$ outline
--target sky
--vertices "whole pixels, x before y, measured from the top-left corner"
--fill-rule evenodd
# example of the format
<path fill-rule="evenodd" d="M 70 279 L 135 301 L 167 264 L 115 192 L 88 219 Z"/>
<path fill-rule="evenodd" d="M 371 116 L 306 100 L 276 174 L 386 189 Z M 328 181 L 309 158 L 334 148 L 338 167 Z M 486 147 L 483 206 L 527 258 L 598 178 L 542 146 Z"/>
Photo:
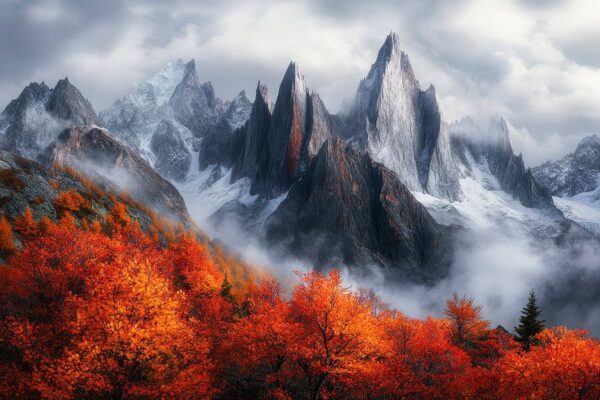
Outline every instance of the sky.
<path fill-rule="evenodd" d="M 440 0 L 369 0 L 269 1 L 265 0 L 173 1 L 0 0 L 0 109 L 16 97 L 28 82 L 45 81 L 50 87 L 67 75 L 100 112 L 171 60 L 195 58 L 200 80 L 211 80 L 220 98 L 229 99 L 244 88 L 252 99 L 258 79 L 267 84 L 273 98 L 290 59 L 297 62 L 310 88 L 318 92 L 331 112 L 336 112 L 353 99 L 359 80 L 365 76 L 387 34 L 392 30 L 397 33 L 422 87 L 434 84 L 447 122 L 469 114 L 484 128 L 490 116 L 505 115 L 517 129 L 511 138 L 516 152 L 523 152 L 527 165 L 536 165 L 548 159 L 556 159 L 573 150 L 580 139 L 588 134 L 600 134 L 600 4 L 595 0 Z"/>

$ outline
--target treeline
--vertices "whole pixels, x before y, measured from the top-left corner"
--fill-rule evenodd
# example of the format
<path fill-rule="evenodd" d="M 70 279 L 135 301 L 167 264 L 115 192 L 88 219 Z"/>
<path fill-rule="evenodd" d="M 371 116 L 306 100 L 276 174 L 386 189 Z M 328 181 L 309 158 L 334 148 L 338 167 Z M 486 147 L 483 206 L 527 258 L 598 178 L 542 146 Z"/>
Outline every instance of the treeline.
<path fill-rule="evenodd" d="M 276 281 L 263 277 L 258 283 L 250 276 L 231 276 L 222 255 L 219 263 L 193 235 L 181 231 L 166 237 L 144 232 L 118 202 L 103 221 L 79 221 L 68 212 L 82 206 L 74 192 L 56 199 L 64 213 L 60 221 L 35 220 L 30 211 L 12 221 L 0 217 L 0 248 L 7 260 L 0 268 L 0 397 L 26 399 L 262 399 L 600 399 L 600 343 L 582 331 L 560 327 L 545 329 L 533 296 L 525 309 L 518 330 L 519 342 L 505 329 L 491 327 L 472 300 L 456 295 L 448 300 L 445 319 L 415 320 L 385 306 L 370 290 L 348 290 L 336 270 L 325 276 L 315 273 L 298 274 L 297 284 L 287 294 Z M 22 245 L 15 247 L 13 233 L 22 238 Z"/>

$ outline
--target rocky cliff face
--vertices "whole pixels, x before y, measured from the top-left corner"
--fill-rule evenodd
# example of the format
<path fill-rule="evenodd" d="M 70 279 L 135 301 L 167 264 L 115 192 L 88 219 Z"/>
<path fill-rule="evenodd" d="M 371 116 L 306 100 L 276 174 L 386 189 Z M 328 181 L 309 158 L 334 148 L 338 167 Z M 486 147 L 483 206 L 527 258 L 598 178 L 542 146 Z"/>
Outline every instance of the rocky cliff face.
<path fill-rule="evenodd" d="M 168 119 L 163 119 L 158 125 L 155 130 L 151 140 L 150 147 L 156 157 L 154 165 L 155 170 L 162 176 L 168 179 L 172 179 L 176 181 L 180 181 L 184 179 L 188 172 L 191 164 L 191 155 L 177 125 L 175 121 Z"/>
<path fill-rule="evenodd" d="M 244 177 L 253 179 L 257 173 L 262 154 L 266 147 L 267 136 L 271 125 L 272 111 L 272 104 L 268 94 L 267 86 L 259 82 L 257 86 L 255 98 L 249 118 L 245 126 L 240 129 L 241 141 L 241 146 L 235 158 L 231 178 L 232 182 Z"/>
<path fill-rule="evenodd" d="M 0 144 L 2 149 L 29 158 L 34 158 L 57 137 L 64 128 L 85 124 L 98 124 L 99 120 L 89 101 L 66 78 L 59 81 L 53 89 L 48 88 L 44 83 L 32 83 L 25 88 L 18 98 L 10 102 L 0 116 Z"/>
<path fill-rule="evenodd" d="M 87 207 L 83 207 L 77 212 L 72 214 L 79 223 L 84 216 L 88 222 L 95 220 L 103 221 L 114 205 L 113 201 L 115 197 L 124 203 L 130 216 L 140 223 L 141 228 L 147 231 L 152 221 L 152 216 L 136 204 L 119 197 L 119 189 L 111 185 L 104 185 L 100 187 L 104 193 L 99 193 L 89 188 L 78 178 L 61 169 L 53 168 L 48 168 L 36 162 L 22 158 L 4 151 L 0 151 L 0 213 L 11 219 L 21 216 L 27 207 L 31 208 L 34 218 L 39 220 L 42 216 L 46 216 L 55 221 L 61 217 L 60 212 L 55 207 L 54 203 L 60 192 L 75 190 L 86 200 Z"/>
<path fill-rule="evenodd" d="M 273 198 L 285 191 L 298 176 L 301 170 L 311 159 L 324 141 L 331 137 L 331 133 L 328 123 L 328 113 L 318 96 L 308 90 L 296 64 L 291 62 L 282 81 L 274 108 L 269 129 L 252 188 L 252 192 L 267 198 Z"/>
<path fill-rule="evenodd" d="M 41 159 L 47 165 L 57 164 L 66 166 L 70 166 L 97 181 L 107 181 L 123 190 L 127 190 L 135 200 L 155 208 L 160 212 L 166 213 L 185 222 L 189 221 L 189 216 L 183 199 L 173 185 L 163 178 L 141 157 L 133 150 L 113 136 L 110 132 L 105 129 L 87 126 L 68 129 L 62 132 L 54 143 L 47 148 Z"/>
<path fill-rule="evenodd" d="M 359 85 L 353 107 L 346 121 L 346 132 L 350 132 L 351 139 L 370 152 L 373 158 L 397 173 L 400 179 L 410 190 L 425 191 L 435 196 L 456 200 L 460 195 L 456 168 L 452 156 L 449 138 L 441 121 L 441 115 L 433 86 L 426 91 L 422 91 L 412 69 L 407 55 L 400 50 L 398 35 L 391 33 L 387 38 L 367 76 Z"/>
<path fill-rule="evenodd" d="M 246 96 L 245 91 L 242 91 L 230 102 L 225 103 L 223 114 L 218 118 L 217 122 L 209 127 L 207 132 L 204 136 L 199 147 L 199 167 L 202 169 L 215 164 L 227 166 L 232 166 L 242 139 L 237 131 L 241 130 L 248 119 L 252 108 L 252 104 Z"/>
<path fill-rule="evenodd" d="M 219 117 L 223 112 L 223 104 L 215 95 L 214 89 L 209 81 L 201 85 L 196 72 L 194 59 L 186 64 L 182 80 L 178 84 L 175 88 L 168 104 L 173 113 L 174 118 L 180 123 L 188 128 L 198 137 L 204 136 L 208 131 L 211 126 L 215 125 Z"/>
<path fill-rule="evenodd" d="M 575 151 L 556 161 L 549 161 L 537 167 L 533 168 L 533 174 L 538 181 L 554 195 L 564 197 L 568 197 L 587 192 L 593 191 L 600 187 L 600 137 L 596 135 L 585 137 L 579 144 Z"/>
<path fill-rule="evenodd" d="M 435 222 L 422 205 L 418 203 L 393 172 L 371 160 L 368 154 L 360 151 L 338 139 L 331 139 L 324 144 L 308 168 L 290 190 L 288 196 L 266 222 L 266 234 L 269 241 L 282 245 L 299 256 L 308 258 L 322 268 L 344 265 L 352 266 L 377 265 L 383 267 L 390 277 L 429 282 L 444 276 L 450 263 L 449 245 L 451 235 Z"/>

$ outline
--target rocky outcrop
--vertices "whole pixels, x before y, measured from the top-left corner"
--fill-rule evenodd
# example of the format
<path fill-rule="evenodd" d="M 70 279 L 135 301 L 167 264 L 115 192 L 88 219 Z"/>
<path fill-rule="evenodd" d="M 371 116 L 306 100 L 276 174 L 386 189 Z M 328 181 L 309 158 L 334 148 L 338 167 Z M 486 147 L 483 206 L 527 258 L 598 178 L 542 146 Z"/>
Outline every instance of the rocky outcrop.
<path fill-rule="evenodd" d="M 373 161 L 367 153 L 362 152 L 338 139 L 331 139 L 326 142 L 300 178 L 292 187 L 287 197 L 265 223 L 267 239 L 284 247 L 300 257 L 308 258 L 320 268 L 325 268 L 343 265 L 354 266 L 377 265 L 384 268 L 389 277 L 425 282 L 431 282 L 445 275 L 450 262 L 449 245 L 451 236 L 448 229 L 437 224 L 422 205 L 414 198 L 393 172 Z"/>
<path fill-rule="evenodd" d="M 407 55 L 399 49 L 399 37 L 391 32 L 379 51 L 378 55 L 367 76 L 359 85 L 353 106 L 346 120 L 346 130 L 349 134 L 349 138 L 371 153 L 372 157 L 397 173 L 401 181 L 411 190 L 424 191 L 436 196 L 454 200 L 460 196 L 458 181 L 458 172 L 452 156 L 449 136 L 441 122 L 442 118 L 433 86 L 423 92 L 415 76 Z"/>
<path fill-rule="evenodd" d="M 327 122 L 328 114 L 317 94 L 309 92 L 306 86 L 304 80 L 296 64 L 292 62 L 288 67 L 281 84 L 276 102 L 273 111 L 270 128 L 267 134 L 265 148 L 261 155 L 256 176 L 253 183 L 252 192 L 257 193 L 266 198 L 273 198 L 287 190 L 292 182 L 297 179 L 302 168 L 306 166 L 324 141 L 332 136 Z"/>
<path fill-rule="evenodd" d="M 568 197 L 587 192 L 593 191 L 600 187 L 600 137 L 596 135 L 584 137 L 578 145 L 575 151 L 556 161 L 548 161 L 537 167 L 533 168 L 533 174 L 539 183 L 546 188 L 554 195 L 564 197 Z"/>
<path fill-rule="evenodd" d="M 164 173 L 170 179 L 183 180 L 189 171 L 186 153 L 198 157 L 200 169 L 212 164 L 231 165 L 233 143 L 236 130 L 242 127 L 250 114 L 252 104 L 242 90 L 232 101 L 224 103 L 216 96 L 214 88 L 210 82 L 201 84 L 198 77 L 194 60 L 185 63 L 180 60 L 168 64 L 163 70 L 152 76 L 130 93 L 101 114 L 105 126 L 138 150 L 146 160 Z M 174 129 L 186 148 L 186 151 L 178 143 L 174 158 L 156 152 L 154 136 L 157 131 L 162 131 L 166 123 Z M 173 165 L 165 165 L 169 159 L 177 160 Z M 182 171 L 176 171 L 180 166 Z"/>
<path fill-rule="evenodd" d="M 211 127 L 215 125 L 219 117 L 223 111 L 223 106 L 221 102 L 215 95 L 214 89 L 211 83 L 207 82 L 201 85 L 197 76 L 194 59 L 185 64 L 185 70 L 181 82 L 176 86 L 168 103 L 174 117 L 177 121 L 191 130 L 196 137 L 203 137 Z"/>
<path fill-rule="evenodd" d="M 150 146 L 156 157 L 154 165 L 155 170 L 162 176 L 168 179 L 179 181 L 183 180 L 187 174 L 189 170 L 191 162 L 191 155 L 178 129 L 173 120 L 162 120 L 158 125 L 152 137 Z"/>
<path fill-rule="evenodd" d="M 173 185 L 163 178 L 141 157 L 133 150 L 117 139 L 106 129 L 88 126 L 68 129 L 62 132 L 55 143 L 49 146 L 41 159 L 47 165 L 57 164 L 76 168 L 79 172 L 97 181 L 107 180 L 112 184 L 130 193 L 134 199 L 182 221 L 189 221 L 189 216 L 183 199 Z"/>
<path fill-rule="evenodd" d="M 125 204 L 128 214 L 138 222 L 143 229 L 149 232 L 152 216 L 138 204 L 121 198 L 118 189 L 111 184 L 101 185 L 101 192 L 90 188 L 77 177 L 64 170 L 55 168 L 48 168 L 36 162 L 22 158 L 4 151 L 0 151 L 0 213 L 6 216 L 11 220 L 21 215 L 27 207 L 31 208 L 34 218 L 39 220 L 42 216 L 46 216 L 55 221 L 61 217 L 61 212 L 55 206 L 55 200 L 61 192 L 76 190 L 84 199 L 87 205 L 71 215 L 80 223 L 85 216 L 88 222 L 96 220 L 103 221 L 114 205 L 114 198 L 118 199 Z"/>
<path fill-rule="evenodd" d="M 225 111 L 214 125 L 209 128 L 207 133 L 202 139 L 199 149 L 199 166 L 201 170 L 211 165 L 221 165 L 229 167 L 233 166 L 235 160 L 243 140 L 241 130 L 251 114 L 252 104 L 246 96 L 245 91 L 241 91 L 232 101 L 225 104 Z"/>
<path fill-rule="evenodd" d="M 243 141 L 240 150 L 235 158 L 231 178 L 232 182 L 237 180 L 243 177 L 254 178 L 257 173 L 262 154 L 266 146 L 267 137 L 271 124 L 272 112 L 271 114 L 272 105 L 268 93 L 267 87 L 259 82 L 256 89 L 255 100 L 253 104 L 251 113 L 247 123 L 241 130 Z"/>
<path fill-rule="evenodd" d="M 66 78 L 59 81 L 53 89 L 48 88 L 44 83 L 32 83 L 25 88 L 17 99 L 11 101 L 0 115 L 0 144 L 2 149 L 29 158 L 34 158 L 54 140 L 63 129 L 83 124 L 98 124 L 99 120 L 89 101 Z"/>
<path fill-rule="evenodd" d="M 455 126 L 453 137 L 453 148 L 459 159 L 463 161 L 467 171 L 471 172 L 474 167 L 469 160 L 474 160 L 481 167 L 487 168 L 497 181 L 499 186 L 497 189 L 503 190 L 517 199 L 526 207 L 535 208 L 547 208 L 556 210 L 551 195 L 545 188 L 538 184 L 532 173 L 531 169 L 525 167 L 522 155 L 514 155 L 509 135 L 510 129 L 510 123 L 502 116 L 497 120 L 492 119 L 487 134 L 480 134 L 472 121 L 464 121 L 468 126 L 462 128 Z"/>
<path fill-rule="evenodd" d="M 55 117 L 72 123 L 72 125 L 100 125 L 99 120 L 90 102 L 81 94 L 79 90 L 68 81 L 68 77 L 61 80 L 59 80 L 54 89 L 50 92 L 48 100 L 46 104 L 46 108 L 49 113 Z"/>

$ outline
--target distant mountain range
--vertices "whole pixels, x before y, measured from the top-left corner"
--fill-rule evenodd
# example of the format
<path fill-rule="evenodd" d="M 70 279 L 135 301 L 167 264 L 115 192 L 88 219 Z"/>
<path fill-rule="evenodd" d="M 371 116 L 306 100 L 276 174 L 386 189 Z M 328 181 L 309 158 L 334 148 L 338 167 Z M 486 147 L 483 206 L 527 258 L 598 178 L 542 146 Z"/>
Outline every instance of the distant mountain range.
<path fill-rule="evenodd" d="M 289 63 L 273 103 L 267 87 L 259 82 L 253 103 L 242 90 L 232 101 L 219 100 L 211 83 L 200 83 L 194 61 L 174 61 L 97 116 L 91 104 L 66 78 L 51 89 L 44 84 L 32 83 L 0 113 L 0 148 L 17 155 L 44 162 L 70 165 L 97 179 L 105 179 L 131 192 L 135 198 L 183 220 L 190 218 L 186 206 L 216 237 L 228 235 L 222 228 L 232 222 L 243 232 L 284 254 L 292 254 L 321 269 L 344 264 L 358 271 L 372 265 L 381 267 L 390 279 L 432 283 L 446 276 L 453 261 L 453 249 L 457 236 L 481 223 L 515 226 L 547 245 L 563 247 L 580 238 L 593 241 L 599 232 L 583 218 L 565 218 L 563 203 L 551 196 L 569 197 L 598 189 L 600 170 L 600 141 L 597 136 L 584 139 L 575 152 L 556 162 L 548 162 L 532 170 L 525 167 L 523 156 L 514 154 L 510 140 L 512 126 L 504 117 L 492 120 L 488 129 L 480 129 L 469 117 L 450 124 L 445 120 L 433 86 L 422 90 L 406 54 L 400 50 L 398 35 L 389 34 L 367 76 L 360 82 L 350 110 L 343 114 L 331 114 L 317 93 L 309 89 L 297 63 Z"/>

